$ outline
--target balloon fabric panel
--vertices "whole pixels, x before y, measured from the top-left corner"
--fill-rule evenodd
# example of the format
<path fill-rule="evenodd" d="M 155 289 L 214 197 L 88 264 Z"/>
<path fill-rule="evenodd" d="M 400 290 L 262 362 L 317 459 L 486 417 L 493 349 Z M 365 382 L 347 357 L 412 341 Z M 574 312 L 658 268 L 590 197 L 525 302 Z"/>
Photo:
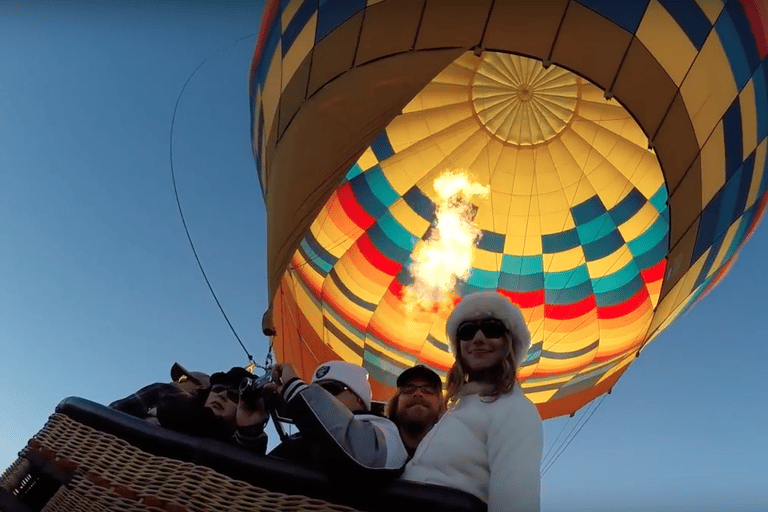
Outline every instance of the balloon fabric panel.
<path fill-rule="evenodd" d="M 473 290 L 496 289 L 521 307 L 532 333 L 533 343 L 518 372 L 524 390 L 546 417 L 572 412 L 611 387 L 646 345 L 723 279 L 764 213 L 767 200 L 766 148 L 768 144 L 768 3 L 764 0 L 697 1 L 639 0 L 617 6 L 600 0 L 580 0 L 527 9 L 539 17 L 517 20 L 515 3 L 466 3 L 466 29 L 461 33 L 447 3 L 429 2 L 419 24 L 417 9 L 401 9 L 400 0 L 329 2 L 270 2 L 251 69 L 252 135 L 258 174 L 269 204 L 301 204 L 294 221 L 290 211 L 269 211 L 270 252 L 290 250 L 284 263 L 270 257 L 270 286 L 277 358 L 297 365 L 304 376 L 320 361 L 341 357 L 368 367 L 376 398 L 387 399 L 401 370 L 420 361 L 443 374 L 453 362 L 443 327 L 451 307 Z M 461 276 L 445 302 L 414 306 L 410 301 L 418 250 L 438 237 L 442 207 L 436 179 L 458 170 L 488 191 L 466 200 L 468 220 L 477 230 L 469 273 Z M 322 136 L 335 148 L 333 125 L 360 136 L 348 155 L 318 159 L 324 147 L 313 147 L 310 114 L 362 91 L 369 100 L 380 101 L 375 88 L 391 83 L 403 88 L 396 104 L 367 119 L 355 107 L 336 117 Z M 420 84 L 407 81 L 427 67 L 418 55 L 453 46 L 466 49 Z M 374 22 L 399 16 L 414 41 L 375 39 Z M 402 63 L 388 79 L 364 82 L 389 62 Z M 281 154 L 306 153 L 305 164 L 281 168 Z M 285 188 L 285 173 L 293 173 L 307 185 Z M 346 163 L 338 168 L 314 168 L 315 161 Z M 301 140 L 308 148 L 286 145 L 285 140 Z"/>
<path fill-rule="evenodd" d="M 407 269 L 410 251 L 426 235 L 435 214 L 433 180 L 453 161 L 493 183 L 496 173 L 507 176 L 509 168 L 498 165 L 501 160 L 518 164 L 510 186 L 500 179 L 488 199 L 478 199 L 476 220 L 484 232 L 474 252 L 483 253 L 484 269 L 475 268 L 462 289 L 501 289 L 517 299 L 531 321 L 533 339 L 542 346 L 537 357 L 526 360 L 529 380 L 581 369 L 593 362 L 612 360 L 643 342 L 660 286 L 648 288 L 661 279 L 666 237 L 664 216 L 666 192 L 658 166 L 653 167 L 630 116 L 576 76 L 564 81 L 565 70 L 545 71 L 538 63 L 518 57 L 494 54 L 484 61 L 468 53 L 443 72 L 412 101 L 371 146 L 376 163 L 366 151 L 366 169 L 359 160 L 313 223 L 305 246 L 311 246 L 316 265 L 294 264 L 296 275 L 315 283 L 312 272 L 325 273 L 320 297 L 333 329 L 326 343 L 345 352 L 353 345 L 354 358 L 370 349 L 382 360 L 383 347 L 402 356 L 385 358 L 394 371 L 386 376 L 391 386 L 403 363 L 429 356 L 429 363 L 444 372 L 452 361 L 447 353 L 425 340 L 430 336 L 448 345 L 431 312 L 416 319 L 403 302 L 402 289 L 410 284 Z M 486 128 L 476 111 L 485 107 L 491 120 L 495 111 L 512 110 L 505 117 L 515 117 L 514 105 L 490 105 L 477 90 L 472 97 L 472 78 L 480 77 L 484 85 L 489 75 L 513 83 L 520 76 L 538 76 L 550 100 L 546 107 L 519 112 L 520 119 L 535 120 L 526 126 L 515 122 Z M 335 248 L 314 248 L 320 238 L 331 245 L 342 222 L 331 222 L 342 212 L 353 219 L 357 241 L 338 255 Z M 573 132 L 558 138 L 557 151 L 531 147 L 555 136 L 552 127 Z M 496 161 L 485 154 L 486 145 L 503 137 Z M 514 198 L 528 198 L 526 210 L 513 209 Z M 468 66 L 479 67 L 486 63 L 487 75 L 465 72 Z M 507 242 L 508 233 L 520 233 L 520 243 Z M 356 334 L 342 327 L 339 318 L 355 326 Z M 647 197 L 630 181 L 639 176 L 638 184 L 646 191 Z M 566 122 L 546 124 L 547 115 Z M 502 271 L 507 258 L 506 269 L 518 267 L 517 274 Z M 497 217 L 506 227 L 506 233 L 496 225 Z M 562 179 L 569 183 L 565 191 L 559 189 Z M 330 269 L 332 251 L 339 257 Z M 444 110 L 452 124 L 441 121 Z M 379 268 L 391 268 L 390 272 L 373 272 Z M 538 265 L 524 259 L 537 257 Z M 539 255 L 527 255 L 533 247 Z"/>

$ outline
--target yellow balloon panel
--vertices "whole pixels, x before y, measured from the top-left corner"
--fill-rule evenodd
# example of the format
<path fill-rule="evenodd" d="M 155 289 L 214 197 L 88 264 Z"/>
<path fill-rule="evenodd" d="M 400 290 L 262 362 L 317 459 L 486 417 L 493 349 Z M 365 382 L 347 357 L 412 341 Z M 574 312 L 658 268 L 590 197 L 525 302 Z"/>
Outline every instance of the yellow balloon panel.
<path fill-rule="evenodd" d="M 470 273 L 458 282 L 453 298 L 479 289 L 498 289 L 522 307 L 531 328 L 534 345 L 521 369 L 521 379 L 534 380 L 555 375 L 576 375 L 590 365 L 638 348 L 645 338 L 659 294 L 667 247 L 666 190 L 659 165 L 629 113 L 614 101 L 605 100 L 597 87 L 567 70 L 515 55 L 486 53 L 481 57 L 466 53 L 428 84 L 363 154 L 322 209 L 300 247 L 294 277 L 305 280 L 326 313 L 324 342 L 335 350 L 387 361 L 390 373 L 377 376 L 390 386 L 407 362 L 423 362 L 444 373 L 453 361 L 442 328 L 451 303 L 415 308 L 407 301 L 415 245 L 431 237 L 440 202 L 434 180 L 448 172 L 464 170 L 472 182 L 488 185 L 488 192 L 471 197 L 472 221 L 480 232 Z M 346 329 L 337 319 L 343 319 L 356 330 Z"/>
<path fill-rule="evenodd" d="M 519 371 L 524 388 L 546 417 L 570 412 L 611 387 L 645 343 L 722 280 L 766 206 L 766 142 L 768 134 L 768 2 L 688 2 L 686 7 L 657 0 L 614 4 L 592 0 L 571 0 L 566 8 L 515 21 L 515 34 L 504 33 L 517 1 L 483 7 L 468 1 L 464 6 L 474 28 L 458 33 L 450 15 L 422 18 L 405 0 L 390 0 L 369 11 L 367 1 L 271 2 L 252 66 L 253 148 L 268 206 L 270 285 L 278 358 L 297 363 L 306 376 L 312 364 L 343 355 L 369 369 L 377 398 L 387 398 L 398 372 L 418 361 L 443 372 L 453 363 L 443 330 L 451 305 L 470 292 L 495 288 L 521 307 L 535 340 Z M 488 191 L 461 197 L 467 220 L 478 233 L 468 269 L 458 271 L 448 300 L 412 306 L 417 254 L 450 231 L 439 228 L 446 202 L 435 189 L 438 178 L 459 170 Z M 383 15 L 402 29 L 390 38 L 381 37 Z"/>

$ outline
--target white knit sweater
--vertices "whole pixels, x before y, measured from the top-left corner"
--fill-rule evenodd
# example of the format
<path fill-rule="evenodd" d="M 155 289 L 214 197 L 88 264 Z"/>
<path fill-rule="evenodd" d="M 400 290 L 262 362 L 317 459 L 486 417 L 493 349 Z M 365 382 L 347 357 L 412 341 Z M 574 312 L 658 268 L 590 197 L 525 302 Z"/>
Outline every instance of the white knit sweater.
<path fill-rule="evenodd" d="M 479 395 L 483 388 L 477 383 L 469 383 L 461 388 L 458 402 L 440 420 L 420 443 L 413 458 L 406 466 L 402 479 L 457 488 L 475 495 L 488 504 L 488 512 L 527 512 L 540 510 L 540 468 L 543 446 L 543 424 L 536 408 L 516 383 L 511 393 L 500 395 L 493 403 Z"/>

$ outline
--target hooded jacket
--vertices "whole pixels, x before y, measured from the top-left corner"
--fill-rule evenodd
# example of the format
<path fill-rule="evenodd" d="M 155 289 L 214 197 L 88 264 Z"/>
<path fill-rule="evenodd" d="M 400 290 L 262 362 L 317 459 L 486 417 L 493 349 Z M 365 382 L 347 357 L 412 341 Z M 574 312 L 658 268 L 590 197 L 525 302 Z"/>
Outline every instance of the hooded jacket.
<path fill-rule="evenodd" d="M 457 396 L 458 400 L 423 439 L 401 477 L 406 480 L 453 487 L 473 494 L 488 504 L 488 512 L 512 511 L 517 512 L 538 512 L 540 508 L 540 467 L 543 448 L 543 424 L 536 408 L 516 382 L 510 393 L 500 395 L 493 401 L 480 395 L 484 388 L 482 384 L 473 382 L 464 385 Z"/>

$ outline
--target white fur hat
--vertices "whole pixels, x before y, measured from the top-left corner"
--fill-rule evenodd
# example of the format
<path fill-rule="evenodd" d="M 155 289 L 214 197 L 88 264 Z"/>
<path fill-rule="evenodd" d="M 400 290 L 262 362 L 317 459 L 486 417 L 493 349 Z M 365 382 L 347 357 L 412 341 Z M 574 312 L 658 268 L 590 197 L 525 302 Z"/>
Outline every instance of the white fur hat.
<path fill-rule="evenodd" d="M 371 408 L 372 391 L 368 379 L 368 373 L 365 369 L 358 365 L 343 361 L 331 361 L 320 365 L 315 371 L 312 378 L 312 383 L 320 383 L 328 381 L 333 381 L 338 382 L 346 386 L 363 401 L 369 412 Z"/>
<path fill-rule="evenodd" d="M 446 333 L 451 345 L 452 351 L 455 357 L 458 352 L 456 334 L 459 327 L 465 321 L 487 318 L 494 318 L 503 322 L 511 334 L 515 363 L 519 367 L 531 345 L 531 336 L 519 308 L 502 295 L 494 291 L 477 292 L 463 297 L 461 302 L 454 309 L 446 322 Z"/>

